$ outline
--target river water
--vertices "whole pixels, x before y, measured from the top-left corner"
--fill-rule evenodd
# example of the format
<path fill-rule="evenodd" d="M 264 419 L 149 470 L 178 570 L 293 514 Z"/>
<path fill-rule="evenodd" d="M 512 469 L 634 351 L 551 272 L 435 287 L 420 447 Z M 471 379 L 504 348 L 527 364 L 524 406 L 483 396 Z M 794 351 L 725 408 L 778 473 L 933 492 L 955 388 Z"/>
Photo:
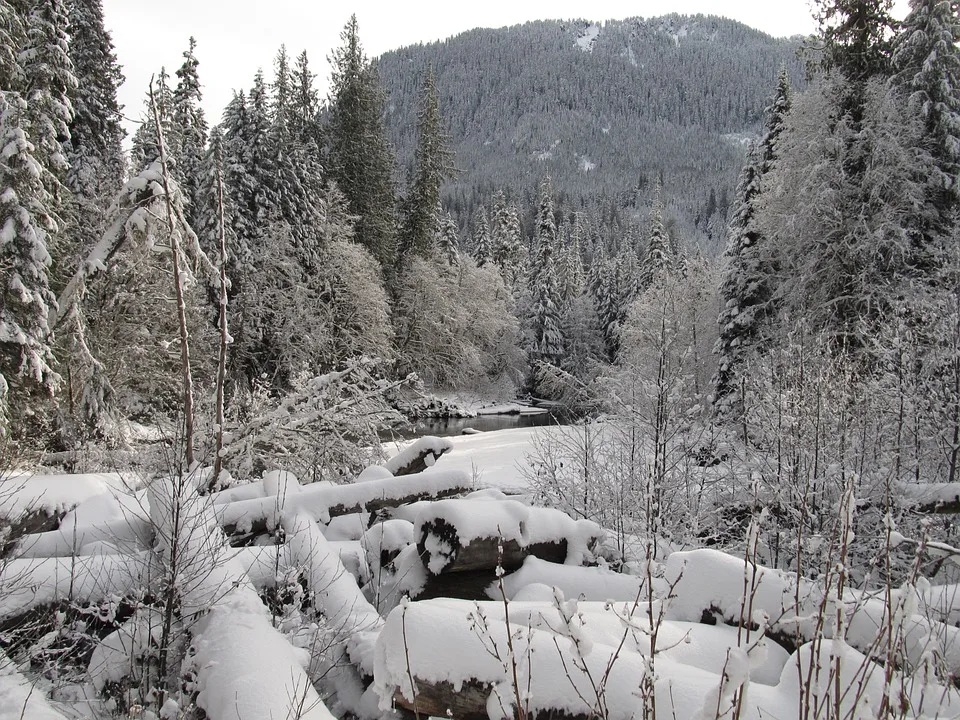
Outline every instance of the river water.
<path fill-rule="evenodd" d="M 411 439 L 429 435 L 438 436 L 462 435 L 465 429 L 470 429 L 485 432 L 507 429 L 546 426 L 563 422 L 549 412 L 504 415 L 481 415 L 470 418 L 436 418 L 417 421 L 406 428 L 400 428 L 393 431 L 393 436 L 398 439 Z"/>

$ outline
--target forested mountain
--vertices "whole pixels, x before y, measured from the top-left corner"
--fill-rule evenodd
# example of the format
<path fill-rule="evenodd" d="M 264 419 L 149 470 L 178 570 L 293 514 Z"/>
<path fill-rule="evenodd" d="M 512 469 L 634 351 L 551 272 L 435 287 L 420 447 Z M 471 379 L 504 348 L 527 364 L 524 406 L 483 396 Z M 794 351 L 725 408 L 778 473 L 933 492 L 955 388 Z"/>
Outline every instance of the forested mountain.
<path fill-rule="evenodd" d="M 500 187 L 519 194 L 523 205 L 533 207 L 540 178 L 549 173 L 558 196 L 558 209 L 580 209 L 585 203 L 627 208 L 629 214 L 646 217 L 652 204 L 654 177 L 661 175 L 668 222 L 678 222 L 680 234 L 690 240 L 704 240 L 709 234 L 714 251 L 722 246 L 727 204 L 744 159 L 746 138 L 756 136 L 780 68 L 785 67 L 795 87 L 802 87 L 803 71 L 798 39 L 776 39 L 734 21 L 710 16 L 669 16 L 645 20 L 639 18 L 595 24 L 585 21 L 541 21 L 508 28 L 473 30 L 441 42 L 404 48 L 379 57 L 378 68 L 387 96 L 387 129 L 396 150 L 401 172 L 410 167 L 413 158 L 418 100 L 427 65 L 433 66 L 440 103 L 460 176 L 445 187 L 445 202 L 464 225 L 476 206 Z"/>

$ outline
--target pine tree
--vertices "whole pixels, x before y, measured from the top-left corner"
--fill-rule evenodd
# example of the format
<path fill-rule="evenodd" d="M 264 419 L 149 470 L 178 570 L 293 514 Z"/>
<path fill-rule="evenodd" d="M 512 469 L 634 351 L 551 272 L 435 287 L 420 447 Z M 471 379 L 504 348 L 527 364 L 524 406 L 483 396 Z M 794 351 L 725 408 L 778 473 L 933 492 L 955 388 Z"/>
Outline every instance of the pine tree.
<path fill-rule="evenodd" d="M 415 168 L 413 182 L 401 207 L 401 226 L 399 236 L 399 258 L 401 263 L 412 254 L 427 257 L 434 247 L 440 226 L 440 189 L 444 180 L 453 174 L 452 154 L 447 147 L 447 139 L 442 130 L 438 98 L 432 68 L 428 67 L 423 90 L 418 122 L 418 143 L 415 155 Z"/>
<path fill-rule="evenodd" d="M 721 310 L 718 318 L 719 336 L 714 352 L 718 357 L 718 366 L 714 380 L 713 404 L 722 414 L 731 409 L 727 401 L 733 391 L 736 377 L 741 370 L 744 357 L 762 343 L 762 337 L 776 311 L 773 303 L 776 269 L 771 263 L 773 255 L 755 221 L 763 176 L 776 167 L 778 141 L 783 131 L 785 118 L 791 106 L 791 92 L 786 72 L 782 70 L 773 100 L 767 111 L 766 131 L 758 145 L 751 149 L 736 192 L 737 202 L 724 258 L 725 266 L 720 288 Z"/>
<path fill-rule="evenodd" d="M 199 221 L 199 188 L 201 181 L 201 167 L 206 149 L 208 128 L 201 103 L 202 95 L 198 72 L 199 63 L 195 55 L 196 41 L 191 36 L 187 50 L 183 53 L 184 61 L 176 73 L 178 81 L 172 95 L 172 120 L 174 136 L 177 142 L 174 152 L 177 162 L 172 172 L 179 182 L 187 203 L 186 211 L 188 220 L 193 227 Z"/>
<path fill-rule="evenodd" d="M 892 0 L 815 0 L 816 14 L 824 44 L 821 65 L 826 71 L 837 70 L 848 83 L 858 85 L 879 74 L 885 73 L 888 67 L 889 41 L 894 22 L 890 14 Z"/>
<path fill-rule="evenodd" d="M 0 422 L 0 428 L 6 425 L 8 407 L 16 414 L 27 411 L 30 392 L 38 388 L 51 392 L 60 380 L 53 369 L 54 360 L 48 337 L 50 329 L 48 318 L 56 300 L 49 289 L 48 272 L 51 260 L 47 247 L 48 235 L 56 226 L 48 210 L 49 194 L 41 183 L 42 171 L 24 129 L 28 105 L 14 93 L 0 93 L 0 147 L 4 148 L 0 169 L 0 264 L 4 286 L 0 290 Z"/>
<path fill-rule="evenodd" d="M 331 90 L 328 102 L 329 112 L 326 130 L 328 143 L 328 173 L 348 200 L 350 212 L 357 217 L 355 238 L 372 253 L 388 276 L 392 274 L 395 255 L 396 200 L 393 183 L 394 159 L 383 128 L 383 93 L 376 71 L 364 54 L 359 38 L 356 16 L 352 16 L 341 34 L 342 45 L 331 54 Z"/>

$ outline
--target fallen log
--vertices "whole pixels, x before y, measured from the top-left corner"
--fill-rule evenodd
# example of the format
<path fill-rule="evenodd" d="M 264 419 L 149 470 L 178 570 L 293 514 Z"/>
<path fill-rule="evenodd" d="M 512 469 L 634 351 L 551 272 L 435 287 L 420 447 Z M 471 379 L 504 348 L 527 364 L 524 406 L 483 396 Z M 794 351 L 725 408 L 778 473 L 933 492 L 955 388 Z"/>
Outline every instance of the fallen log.
<path fill-rule="evenodd" d="M 520 540 L 512 538 L 504 540 L 499 537 L 460 538 L 457 527 L 442 518 L 436 518 L 422 524 L 418 541 L 418 550 L 430 572 L 435 575 L 473 571 L 493 571 L 499 566 L 506 572 L 511 572 L 520 568 L 527 557 L 531 556 L 555 563 L 563 563 L 568 555 L 566 538 L 536 543 L 522 544 Z"/>
<path fill-rule="evenodd" d="M 312 520 L 327 523 L 332 517 L 361 512 L 375 513 L 382 509 L 426 499 L 444 498 L 468 492 L 471 488 L 468 475 L 460 471 L 437 471 L 429 473 L 344 485 L 317 484 L 304 486 L 300 492 L 283 497 L 256 498 L 214 506 L 214 511 L 221 526 L 232 539 L 232 544 L 241 544 L 257 534 L 275 530 L 284 513 L 306 513 Z"/>
<path fill-rule="evenodd" d="M 905 484 L 900 487 L 900 501 L 903 506 L 915 512 L 923 514 L 960 514 L 960 483 L 922 483 L 920 484 Z"/>
<path fill-rule="evenodd" d="M 431 436 L 423 436 L 381 466 L 386 469 L 395 477 L 410 475 L 419 473 L 434 465 L 437 459 L 445 453 L 453 449 L 453 443 L 448 439 Z"/>
<path fill-rule="evenodd" d="M 530 555 L 556 563 L 581 564 L 590 557 L 590 549 L 604 534 L 595 523 L 584 520 L 576 521 L 558 510 L 533 508 L 514 500 L 478 499 L 446 500 L 423 506 L 414 525 L 418 550 L 426 568 L 432 575 L 502 568 L 507 571 L 517 570 Z"/>

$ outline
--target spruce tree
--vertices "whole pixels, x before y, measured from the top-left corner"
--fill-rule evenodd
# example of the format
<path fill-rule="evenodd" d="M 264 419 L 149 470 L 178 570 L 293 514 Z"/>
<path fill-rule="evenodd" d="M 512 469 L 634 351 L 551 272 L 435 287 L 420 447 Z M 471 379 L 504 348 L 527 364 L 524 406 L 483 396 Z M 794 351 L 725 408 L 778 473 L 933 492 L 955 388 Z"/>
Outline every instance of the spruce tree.
<path fill-rule="evenodd" d="M 331 89 L 328 101 L 328 122 L 326 128 L 328 163 L 327 172 L 347 199 L 351 213 L 357 217 L 355 232 L 356 239 L 376 257 L 387 276 L 392 276 L 396 249 L 396 204 L 393 176 L 395 161 L 383 127 L 384 95 L 375 69 L 365 55 L 359 39 L 356 16 L 352 16 L 341 34 L 342 45 L 331 54 Z"/>
<path fill-rule="evenodd" d="M 294 135 L 309 151 L 318 155 L 322 144 L 322 136 L 318 119 L 319 109 L 319 101 L 314 85 L 315 74 L 311 72 L 307 54 L 305 50 L 298 56 L 292 79 L 291 118 L 293 124 L 292 131 Z"/>
<path fill-rule="evenodd" d="M 453 174 L 452 154 L 447 147 L 447 139 L 442 129 L 438 98 L 432 68 L 428 67 L 423 89 L 418 121 L 418 143 L 415 155 L 415 165 L 413 182 L 401 206 L 401 224 L 399 236 L 399 258 L 401 263 L 412 254 L 428 257 L 435 244 L 440 227 L 440 189 L 444 180 Z"/>
<path fill-rule="evenodd" d="M 649 235 L 641 269 L 640 285 L 643 289 L 647 289 L 659 281 L 662 276 L 675 270 L 676 262 L 675 252 L 663 223 L 663 207 L 660 195 L 660 188 L 659 183 L 656 188 L 654 204 L 651 214 Z"/>

